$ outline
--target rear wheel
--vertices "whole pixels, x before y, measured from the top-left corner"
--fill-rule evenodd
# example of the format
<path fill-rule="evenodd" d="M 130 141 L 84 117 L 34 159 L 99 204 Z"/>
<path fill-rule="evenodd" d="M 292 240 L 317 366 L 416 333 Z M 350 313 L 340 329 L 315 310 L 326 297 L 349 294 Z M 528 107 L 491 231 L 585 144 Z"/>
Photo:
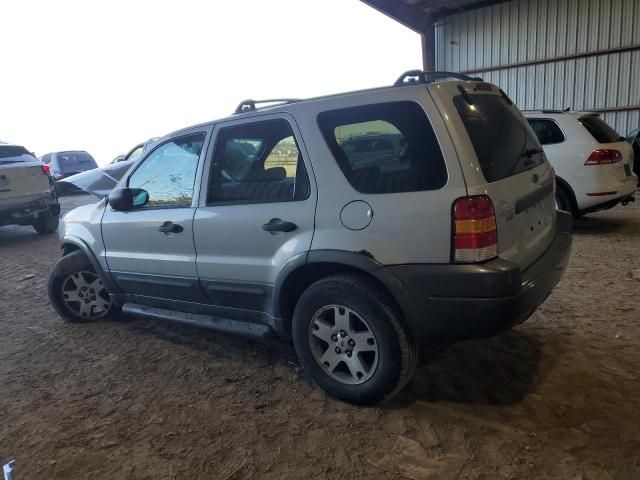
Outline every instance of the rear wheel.
<path fill-rule="evenodd" d="M 75 251 L 61 258 L 53 268 L 49 276 L 48 291 L 50 300 L 55 309 L 66 322 L 78 322 L 95 320 L 106 317 L 114 311 L 110 295 L 99 276 L 95 271 L 86 256 L 81 251 Z"/>
<path fill-rule="evenodd" d="M 52 233 L 56 231 L 58 227 L 59 223 L 59 219 L 58 215 L 54 215 L 48 212 L 37 217 L 37 218 L 32 225 L 36 232 L 43 234 Z"/>
<path fill-rule="evenodd" d="M 353 274 L 343 274 L 325 278 L 311 285 L 302 295 L 295 308 L 293 322 L 293 337 L 295 348 L 302 365 L 318 386 L 330 395 L 352 404 L 373 404 L 389 399 L 403 388 L 413 375 L 417 360 L 415 344 L 401 321 L 395 306 L 388 294 L 371 279 L 363 275 Z"/>

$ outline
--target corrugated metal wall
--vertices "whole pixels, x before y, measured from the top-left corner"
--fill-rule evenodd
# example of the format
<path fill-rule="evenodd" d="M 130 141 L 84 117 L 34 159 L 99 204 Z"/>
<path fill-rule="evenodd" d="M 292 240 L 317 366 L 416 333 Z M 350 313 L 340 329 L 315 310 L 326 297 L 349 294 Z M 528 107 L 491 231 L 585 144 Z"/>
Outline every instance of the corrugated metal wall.
<path fill-rule="evenodd" d="M 438 70 L 472 72 L 503 88 L 521 109 L 549 109 L 604 110 L 603 117 L 622 134 L 640 126 L 640 0 L 512 0 L 512 1 L 443 18 L 436 25 L 436 61 Z"/>

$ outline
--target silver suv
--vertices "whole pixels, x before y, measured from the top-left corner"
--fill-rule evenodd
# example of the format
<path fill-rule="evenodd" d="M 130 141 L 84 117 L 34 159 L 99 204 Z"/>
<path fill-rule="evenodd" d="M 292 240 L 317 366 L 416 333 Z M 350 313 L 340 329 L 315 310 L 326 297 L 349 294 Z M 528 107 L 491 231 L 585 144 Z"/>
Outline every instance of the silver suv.
<path fill-rule="evenodd" d="M 412 378 L 421 345 L 491 335 L 525 321 L 549 294 L 559 280 L 569 259 L 571 216 L 554 209 L 554 174 L 531 128 L 508 97 L 494 85 L 453 74 L 457 81 L 439 81 L 442 75 L 412 71 L 402 76 L 394 86 L 299 101 L 269 101 L 270 106 L 259 108 L 259 102 L 244 101 L 231 117 L 181 130 L 158 140 L 103 201 L 76 209 L 65 216 L 61 233 L 63 256 L 50 273 L 49 292 L 53 307 L 68 321 L 94 320 L 121 311 L 128 315 L 172 321 L 261 337 L 275 334 L 293 342 L 303 368 L 325 392 L 350 403 L 371 404 L 390 398 Z"/>

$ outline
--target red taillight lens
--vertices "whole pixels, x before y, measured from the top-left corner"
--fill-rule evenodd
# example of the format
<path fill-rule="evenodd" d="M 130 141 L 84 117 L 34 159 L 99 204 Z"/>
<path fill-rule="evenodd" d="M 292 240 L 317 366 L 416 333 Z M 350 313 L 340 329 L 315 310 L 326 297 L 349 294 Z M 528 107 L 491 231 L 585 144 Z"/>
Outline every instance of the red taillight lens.
<path fill-rule="evenodd" d="M 497 230 L 495 213 L 491 199 L 486 195 L 461 198 L 455 201 L 453 207 L 453 261 L 460 263 L 482 262 L 497 256 Z"/>
<path fill-rule="evenodd" d="M 623 157 L 621 152 L 617 150 L 603 149 L 597 149 L 592 152 L 586 161 L 584 165 L 598 165 L 613 164 L 621 161 Z"/>
<path fill-rule="evenodd" d="M 44 165 L 41 165 L 42 170 L 45 174 L 49 175 L 50 173 L 50 166 L 46 164 L 42 164 Z"/>

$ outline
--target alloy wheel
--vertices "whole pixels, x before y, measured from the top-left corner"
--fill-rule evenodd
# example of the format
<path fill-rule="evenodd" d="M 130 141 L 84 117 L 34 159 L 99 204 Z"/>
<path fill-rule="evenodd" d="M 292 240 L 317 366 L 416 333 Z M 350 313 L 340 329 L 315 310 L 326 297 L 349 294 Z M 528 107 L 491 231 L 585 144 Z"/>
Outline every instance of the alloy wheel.
<path fill-rule="evenodd" d="M 318 310 L 313 316 L 309 326 L 309 340 L 312 354 L 319 366 L 333 379 L 345 384 L 354 385 L 364 383 L 372 377 L 376 370 L 378 363 L 378 342 L 371 328 L 364 318 L 353 310 L 341 305 L 329 305 Z"/>

